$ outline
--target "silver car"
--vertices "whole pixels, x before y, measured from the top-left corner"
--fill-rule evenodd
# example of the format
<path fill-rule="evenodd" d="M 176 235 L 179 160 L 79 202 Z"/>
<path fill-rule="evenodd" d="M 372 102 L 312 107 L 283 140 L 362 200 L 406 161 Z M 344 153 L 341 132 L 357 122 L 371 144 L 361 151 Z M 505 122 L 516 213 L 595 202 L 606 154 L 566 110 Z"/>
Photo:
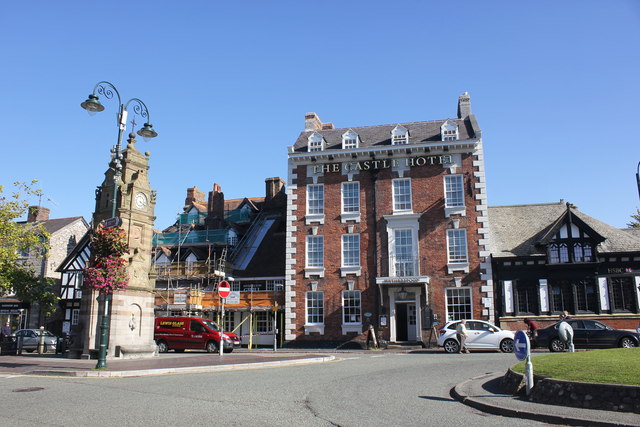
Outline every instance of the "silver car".
<path fill-rule="evenodd" d="M 40 340 L 40 334 L 44 334 L 44 352 L 50 351 L 55 351 L 58 341 L 58 337 L 52 333 L 46 330 L 32 329 L 22 329 L 17 331 L 12 335 L 16 337 L 18 346 L 20 346 L 20 341 L 22 338 L 22 349 L 28 352 L 37 351 Z"/>

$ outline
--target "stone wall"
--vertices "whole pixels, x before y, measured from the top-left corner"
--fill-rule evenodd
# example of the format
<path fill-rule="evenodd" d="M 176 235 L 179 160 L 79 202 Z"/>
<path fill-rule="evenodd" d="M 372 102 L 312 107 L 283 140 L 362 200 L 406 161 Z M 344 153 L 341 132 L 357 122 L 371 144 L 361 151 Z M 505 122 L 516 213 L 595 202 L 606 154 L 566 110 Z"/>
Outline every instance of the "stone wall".
<path fill-rule="evenodd" d="M 640 386 L 576 382 L 554 379 L 542 376 L 534 375 L 534 385 L 532 389 L 530 399 L 536 402 L 541 403 L 592 409 L 640 413 Z M 509 369 L 503 378 L 501 385 L 505 393 L 520 394 L 525 393 L 524 376 Z"/>

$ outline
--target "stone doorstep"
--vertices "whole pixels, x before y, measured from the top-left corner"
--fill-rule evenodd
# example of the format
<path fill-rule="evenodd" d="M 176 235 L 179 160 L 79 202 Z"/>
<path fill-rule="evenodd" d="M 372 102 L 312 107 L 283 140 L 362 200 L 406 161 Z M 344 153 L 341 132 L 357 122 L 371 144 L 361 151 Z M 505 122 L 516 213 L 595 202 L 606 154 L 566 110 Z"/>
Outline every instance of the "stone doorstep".
<path fill-rule="evenodd" d="M 534 374 L 534 385 L 532 389 L 530 398 L 533 402 L 590 409 L 595 409 L 624 412 L 640 413 L 640 386 L 635 386 L 612 384 L 589 383 L 560 380 Z M 501 386 L 505 393 L 517 395 L 525 394 L 525 384 L 524 375 L 513 371 L 509 369 L 502 379 Z"/>

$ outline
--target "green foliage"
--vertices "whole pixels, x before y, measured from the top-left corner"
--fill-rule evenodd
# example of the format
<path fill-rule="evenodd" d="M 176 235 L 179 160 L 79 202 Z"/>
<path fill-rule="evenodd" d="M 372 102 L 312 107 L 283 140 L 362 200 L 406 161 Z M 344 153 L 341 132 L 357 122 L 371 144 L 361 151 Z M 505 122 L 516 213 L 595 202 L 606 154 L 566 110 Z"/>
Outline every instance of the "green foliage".
<path fill-rule="evenodd" d="M 59 299 L 52 290 L 54 290 L 55 280 L 50 278 L 45 278 L 42 280 L 29 270 L 23 269 L 15 269 L 12 274 L 12 281 L 16 296 L 23 301 L 36 302 L 39 306 L 40 310 L 47 316 L 52 314 L 56 310 Z"/>
<path fill-rule="evenodd" d="M 631 222 L 627 223 L 627 226 L 631 228 L 640 228 L 640 209 L 637 209 L 637 210 L 636 214 L 632 214 L 631 217 L 633 219 Z"/>
<path fill-rule="evenodd" d="M 611 384 L 640 385 L 640 348 L 634 348 L 609 349 L 548 354 L 532 358 L 534 375 L 543 375 L 562 380 Z M 511 368 L 517 372 L 524 373 L 524 361 Z"/>
<path fill-rule="evenodd" d="M 0 243 L 0 289 L 0 294 L 8 293 L 12 288 L 17 291 L 11 280 L 18 269 L 22 271 L 24 267 L 16 263 L 19 253 L 29 250 L 33 253 L 40 255 L 48 249 L 46 243 L 48 241 L 49 235 L 42 224 L 33 223 L 25 224 L 15 223 L 27 212 L 29 204 L 25 197 L 32 196 L 40 196 L 42 191 L 31 187 L 38 181 L 34 180 L 30 184 L 26 184 L 18 182 L 14 183 L 15 190 L 11 195 L 4 194 L 4 187 L 0 185 Z"/>

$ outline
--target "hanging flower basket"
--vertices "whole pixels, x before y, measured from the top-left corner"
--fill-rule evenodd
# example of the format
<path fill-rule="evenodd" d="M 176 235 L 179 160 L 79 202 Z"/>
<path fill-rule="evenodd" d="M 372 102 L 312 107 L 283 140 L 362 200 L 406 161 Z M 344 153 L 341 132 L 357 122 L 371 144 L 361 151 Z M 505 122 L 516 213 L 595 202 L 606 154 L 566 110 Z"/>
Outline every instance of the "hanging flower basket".
<path fill-rule="evenodd" d="M 84 281 L 85 285 L 98 290 L 103 294 L 111 294 L 115 291 L 126 289 L 129 280 L 127 268 L 127 263 L 123 258 L 112 256 L 98 259 L 94 266 L 86 268 L 84 272 Z"/>
<path fill-rule="evenodd" d="M 89 265 L 84 271 L 84 285 L 99 290 L 101 294 L 111 294 L 115 291 L 123 290 L 127 287 L 129 279 L 127 268 L 128 264 L 121 256 L 128 252 L 128 246 L 126 232 L 118 227 L 108 228 L 100 227 L 92 237 L 92 256 L 89 261 Z"/>

